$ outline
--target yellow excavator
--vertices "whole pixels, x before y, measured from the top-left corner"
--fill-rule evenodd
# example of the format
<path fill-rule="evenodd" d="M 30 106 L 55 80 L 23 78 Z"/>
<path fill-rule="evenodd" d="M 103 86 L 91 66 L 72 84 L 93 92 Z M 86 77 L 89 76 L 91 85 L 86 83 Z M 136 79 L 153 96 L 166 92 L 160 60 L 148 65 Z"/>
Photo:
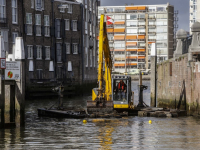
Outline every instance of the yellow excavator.
<path fill-rule="evenodd" d="M 88 113 L 95 112 L 104 112 L 106 113 L 113 112 L 113 109 L 120 110 L 126 110 L 130 109 L 133 105 L 133 102 L 131 96 L 132 96 L 131 87 L 131 78 L 130 76 L 122 75 L 111 75 L 112 69 L 112 62 L 107 35 L 106 24 L 105 20 L 104 15 L 101 15 L 100 21 L 99 38 L 99 53 L 98 58 L 99 56 L 98 65 L 98 88 L 94 88 L 92 91 L 92 101 L 87 101 L 87 109 Z M 125 98 L 121 99 L 116 91 L 116 89 L 118 84 L 122 79 L 125 84 L 126 84 L 126 89 Z"/>

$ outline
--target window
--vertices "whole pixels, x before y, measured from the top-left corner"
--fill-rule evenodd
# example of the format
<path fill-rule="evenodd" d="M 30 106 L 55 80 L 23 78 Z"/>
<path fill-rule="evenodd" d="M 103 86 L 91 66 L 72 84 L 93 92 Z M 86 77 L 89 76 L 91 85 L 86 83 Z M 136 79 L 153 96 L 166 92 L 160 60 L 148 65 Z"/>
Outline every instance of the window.
<path fill-rule="evenodd" d="M 50 47 L 48 46 L 45 47 L 46 60 L 50 60 Z"/>
<path fill-rule="evenodd" d="M 125 42 L 115 42 L 114 45 L 115 48 L 125 48 Z"/>
<path fill-rule="evenodd" d="M 62 62 L 62 50 L 61 43 L 57 43 L 56 46 L 57 58 L 57 62 Z"/>
<path fill-rule="evenodd" d="M 18 37 L 18 32 L 13 32 L 12 35 L 12 40 L 14 44 L 15 42 L 16 37 Z"/>
<path fill-rule="evenodd" d="M 137 27 L 138 23 L 139 22 L 133 21 L 128 21 L 127 24 L 127 26 L 133 27 Z"/>
<path fill-rule="evenodd" d="M 35 0 L 35 6 L 36 10 L 40 10 L 38 11 L 44 10 L 44 0 Z"/>
<path fill-rule="evenodd" d="M 77 20 L 73 20 L 73 31 L 77 31 Z"/>
<path fill-rule="evenodd" d="M 78 54 L 78 44 L 73 44 L 73 54 Z"/>
<path fill-rule="evenodd" d="M 35 17 L 36 21 L 35 19 L 36 23 L 36 34 L 37 36 L 41 36 L 41 14 L 36 14 L 36 19 Z"/>
<path fill-rule="evenodd" d="M 12 23 L 17 23 L 17 15 L 18 17 L 17 12 L 17 0 L 12 0 Z"/>
<path fill-rule="evenodd" d="M 37 79 L 43 79 L 43 70 L 41 69 L 37 69 Z"/>
<path fill-rule="evenodd" d="M 28 59 L 33 59 L 33 46 L 31 45 L 27 45 L 28 55 Z"/>
<path fill-rule="evenodd" d="M 136 20 L 137 20 L 137 15 L 135 14 L 130 14 L 132 15 L 127 14 L 127 19 Z"/>
<path fill-rule="evenodd" d="M 62 67 L 58 67 L 57 73 L 57 77 L 58 79 L 62 79 L 63 77 L 63 68 Z"/>
<path fill-rule="evenodd" d="M 68 13 L 72 13 L 72 4 L 68 4 Z"/>
<path fill-rule="evenodd" d="M 167 19 L 167 14 L 158 14 L 156 15 L 157 19 Z"/>
<path fill-rule="evenodd" d="M 92 67 L 92 50 L 90 50 L 90 67 Z"/>
<path fill-rule="evenodd" d="M 45 36 L 48 37 L 50 36 L 50 28 L 49 19 L 49 15 L 44 15 L 44 22 L 45 32 Z"/>
<path fill-rule="evenodd" d="M 130 34 L 128 33 L 133 33 L 137 34 L 137 29 L 127 29 L 127 33 Z"/>
<path fill-rule="evenodd" d="M 88 67 L 88 49 L 89 48 L 85 47 L 85 51 L 86 59 L 86 67 Z"/>
<path fill-rule="evenodd" d="M 56 19 L 56 29 L 57 33 L 56 31 L 56 37 L 59 38 L 61 37 L 61 32 L 60 34 L 61 30 L 61 20 L 60 19 Z"/>
<path fill-rule="evenodd" d="M 70 43 L 66 43 L 66 54 L 70 54 Z"/>
<path fill-rule="evenodd" d="M 37 59 L 42 59 L 42 47 L 37 45 L 36 47 L 37 49 Z"/>
<path fill-rule="evenodd" d="M 15 40 L 17 36 L 18 38 L 18 32 L 13 32 L 12 35 L 13 48 L 13 53 L 15 49 Z"/>
<path fill-rule="evenodd" d="M 125 19 L 125 15 L 116 15 L 115 14 L 114 19 L 123 19 L 124 20 Z"/>
<path fill-rule="evenodd" d="M 72 62 L 70 61 L 68 61 L 68 71 L 72 71 Z"/>
<path fill-rule="evenodd" d="M 0 22 L 6 22 L 6 19 L 5 21 L 6 17 L 6 0 L 0 0 Z"/>
<path fill-rule="evenodd" d="M 31 0 L 31 8 L 35 9 L 34 8 L 34 0 Z"/>
<path fill-rule="evenodd" d="M 65 23 L 65 30 L 69 30 L 70 23 L 68 18 L 67 20 L 66 18 Z"/>
<path fill-rule="evenodd" d="M 65 8 L 60 8 L 60 12 L 63 13 L 65 13 Z"/>
<path fill-rule="evenodd" d="M 27 31 L 27 35 L 32 35 L 32 14 L 30 13 L 26 13 L 26 17 Z"/>
<path fill-rule="evenodd" d="M 2 36 L 4 40 L 4 46 L 6 51 L 8 51 L 8 29 L 1 29 L 1 31 L 0 31 Z"/>

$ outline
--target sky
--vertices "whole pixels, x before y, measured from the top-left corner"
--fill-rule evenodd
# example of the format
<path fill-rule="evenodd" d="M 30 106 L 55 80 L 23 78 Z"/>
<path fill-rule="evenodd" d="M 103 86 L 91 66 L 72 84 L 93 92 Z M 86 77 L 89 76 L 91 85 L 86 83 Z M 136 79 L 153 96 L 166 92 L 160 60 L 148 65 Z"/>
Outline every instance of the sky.
<path fill-rule="evenodd" d="M 189 31 L 189 0 L 101 0 L 101 6 L 125 6 L 125 4 L 131 5 L 129 4 L 140 5 L 152 5 L 161 4 L 165 4 L 169 3 L 169 4 L 174 6 L 174 10 L 178 10 L 179 14 L 178 15 L 178 29 L 183 29 L 187 31 Z"/>

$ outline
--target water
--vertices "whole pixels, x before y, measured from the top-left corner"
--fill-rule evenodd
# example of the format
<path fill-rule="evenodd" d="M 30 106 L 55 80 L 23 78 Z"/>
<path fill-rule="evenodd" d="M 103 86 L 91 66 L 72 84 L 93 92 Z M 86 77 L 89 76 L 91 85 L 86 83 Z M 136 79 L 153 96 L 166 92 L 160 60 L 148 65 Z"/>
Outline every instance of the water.
<path fill-rule="evenodd" d="M 200 145 L 200 119 L 192 117 L 172 118 L 154 118 L 128 117 L 117 119 L 87 119 L 88 123 L 84 124 L 82 123 L 83 119 L 61 119 L 42 117 L 41 118 L 37 117 L 37 108 L 42 107 L 49 107 L 56 101 L 55 99 L 43 100 L 36 100 L 26 101 L 26 127 L 24 128 L 10 129 L 0 130 L 0 149 L 19 149 L 36 150 L 40 149 L 44 150 L 65 149 L 102 149 L 100 150 L 109 149 L 115 150 L 118 149 L 149 149 L 147 150 L 156 149 L 181 149 L 199 149 Z M 65 105 L 69 106 L 76 106 L 80 108 L 85 108 L 86 104 L 86 100 L 91 99 L 91 97 L 86 96 L 84 97 L 78 97 L 70 99 L 65 99 Z M 147 104 L 149 104 L 149 89 L 144 92 L 144 99 Z M 135 103 L 137 103 L 137 92 L 134 90 L 137 89 L 137 83 L 134 80 L 132 88 L 135 92 Z M 149 80 L 143 83 L 149 86 Z M 147 121 L 152 120 L 152 125 Z"/>

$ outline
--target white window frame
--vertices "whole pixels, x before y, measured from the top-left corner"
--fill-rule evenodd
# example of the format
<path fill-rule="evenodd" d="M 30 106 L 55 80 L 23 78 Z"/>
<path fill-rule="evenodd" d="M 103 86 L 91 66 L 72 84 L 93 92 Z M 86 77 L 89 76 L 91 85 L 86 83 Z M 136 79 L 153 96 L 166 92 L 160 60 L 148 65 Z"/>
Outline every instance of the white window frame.
<path fill-rule="evenodd" d="M 27 59 L 33 59 L 33 45 L 27 45 L 28 57 Z"/>
<path fill-rule="evenodd" d="M 35 0 L 35 10 L 40 11 L 44 10 L 44 0 Z M 41 6 L 37 5 L 38 4 L 37 1 L 40 3 Z M 41 2 L 39 2 L 39 1 L 40 1 Z"/>
<path fill-rule="evenodd" d="M 32 13 L 26 13 L 26 17 L 27 31 L 27 35 L 32 35 L 33 34 L 32 25 Z M 30 33 L 28 32 L 29 30 L 29 28 L 31 32 Z M 30 15 L 30 16 L 29 17 L 29 15 Z M 27 18 L 28 18 L 28 19 L 27 20 Z M 29 19 L 30 19 L 30 20 L 29 21 Z"/>
<path fill-rule="evenodd" d="M 17 0 L 12 0 L 12 22 L 13 24 L 17 24 L 18 23 L 18 8 L 17 5 L 18 5 L 18 3 Z M 14 3 L 13 3 L 15 1 L 16 2 L 16 5 L 14 6 Z M 14 11 L 16 14 L 14 14 Z M 15 19 L 17 19 L 15 20 Z M 15 18 L 16 17 L 16 18 Z"/>
<path fill-rule="evenodd" d="M 73 31 L 77 31 L 77 20 L 72 20 L 73 27 Z"/>
<path fill-rule="evenodd" d="M 57 29 L 57 36 L 58 34 L 59 32 L 59 36 L 58 35 L 57 39 L 61 39 L 61 23 L 61 19 L 56 18 L 57 21 L 56 20 L 56 26 L 55 26 Z M 59 25 L 60 27 L 58 28 L 58 26 L 57 22 L 58 23 L 58 19 L 60 24 Z M 58 29 L 59 29 L 59 31 L 58 33 Z"/>
<path fill-rule="evenodd" d="M 18 32 L 12 32 L 12 37 L 12 43 L 15 44 L 15 42 L 16 37 L 18 37 Z M 15 39 L 13 38 L 13 37 L 15 37 Z M 14 35 L 16 36 L 14 36 L 13 35 Z"/>
<path fill-rule="evenodd" d="M 73 54 L 78 54 L 78 44 L 77 43 L 73 43 Z M 75 48 L 77 48 L 76 50 L 75 52 Z"/>
<path fill-rule="evenodd" d="M 45 37 L 50 37 L 50 20 L 49 15 L 44 15 L 44 26 L 45 30 L 44 28 L 45 32 L 44 30 L 45 34 Z"/>
<path fill-rule="evenodd" d="M 34 9 L 34 0 L 31 0 L 31 8 Z"/>
<path fill-rule="evenodd" d="M 45 60 L 50 60 L 51 55 L 50 57 L 51 54 L 50 53 L 50 46 L 45 46 Z"/>
<path fill-rule="evenodd" d="M 71 48 L 70 43 L 65 43 L 66 45 L 66 54 L 71 54 Z"/>
<path fill-rule="evenodd" d="M 69 19 L 65 19 L 65 30 L 69 30 L 70 28 L 70 23 Z"/>
<path fill-rule="evenodd" d="M 1 9 L 2 11 L 3 9 L 3 13 L 1 13 L 1 10 L 0 12 L 0 19 L 1 17 L 0 22 L 6 22 L 5 18 L 6 20 L 6 0 L 1 0 L 2 2 L 0 3 L 0 11 Z"/>
<path fill-rule="evenodd" d="M 73 12 L 73 8 L 72 4 L 68 4 L 68 13 L 72 13 Z"/>
<path fill-rule="evenodd" d="M 36 14 L 35 17 L 36 33 L 36 36 L 41 36 L 41 14 Z"/>
<path fill-rule="evenodd" d="M 8 39 L 9 41 L 8 37 L 9 35 L 8 34 L 9 30 L 7 29 L 1 29 L 0 31 L 2 38 L 3 36 L 4 42 L 4 46 L 6 51 L 10 50 L 9 49 L 9 45 L 8 42 L 9 44 Z"/>
<path fill-rule="evenodd" d="M 37 55 L 37 60 L 42 60 L 42 46 L 40 45 L 36 45 Z"/>

